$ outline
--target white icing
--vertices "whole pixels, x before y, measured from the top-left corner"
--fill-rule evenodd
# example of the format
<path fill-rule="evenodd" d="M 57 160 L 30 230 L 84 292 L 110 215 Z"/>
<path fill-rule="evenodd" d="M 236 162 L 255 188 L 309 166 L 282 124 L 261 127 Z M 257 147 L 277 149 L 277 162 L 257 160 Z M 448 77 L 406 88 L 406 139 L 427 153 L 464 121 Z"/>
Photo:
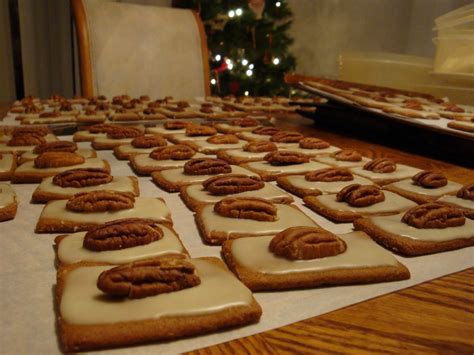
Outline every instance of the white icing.
<path fill-rule="evenodd" d="M 392 253 L 377 244 L 363 232 L 353 232 L 346 234 L 338 235 L 341 239 L 345 241 L 347 248 L 345 252 L 334 256 L 307 260 L 291 260 L 277 256 L 269 250 L 269 245 L 274 236 L 267 236 L 256 238 L 241 238 L 233 241 L 231 251 L 233 256 L 240 265 L 257 272 L 269 274 L 282 274 L 306 272 L 316 272 L 341 269 L 350 269 L 367 267 L 396 266 L 397 262 Z"/>
<path fill-rule="evenodd" d="M 246 132 L 240 132 L 239 135 L 242 139 L 249 141 L 258 140 L 262 140 L 269 141 L 271 137 L 270 135 L 261 135 L 250 132 L 244 131 Z"/>
<path fill-rule="evenodd" d="M 197 142 L 198 141 L 205 141 L 211 136 L 188 136 L 184 133 L 177 133 L 179 134 L 175 134 L 169 135 L 170 140 L 179 142 L 179 143 L 187 141 Z"/>
<path fill-rule="evenodd" d="M 400 164 L 397 164 L 397 167 L 395 171 L 390 173 L 376 173 L 372 171 L 365 170 L 361 167 L 354 167 L 350 170 L 355 174 L 365 177 L 372 180 L 376 182 L 381 180 L 392 179 L 396 179 L 400 180 L 403 179 L 410 178 L 419 172 L 420 172 L 420 169 Z"/>
<path fill-rule="evenodd" d="M 138 197 L 135 199 L 134 208 L 115 211 L 97 212 L 76 212 L 66 209 L 67 200 L 58 200 L 50 201 L 44 208 L 40 216 L 40 219 L 52 219 L 71 222 L 100 224 L 117 219 L 128 218 L 133 218 L 137 217 L 142 218 L 147 218 L 161 222 L 170 222 L 170 213 L 169 209 L 163 201 L 152 197 Z"/>
<path fill-rule="evenodd" d="M 305 176 L 299 175 L 294 175 L 286 177 L 287 181 L 295 187 L 303 189 L 307 189 L 313 191 L 320 191 L 324 194 L 333 194 L 338 192 L 344 187 L 353 184 L 372 185 L 371 181 L 360 176 L 353 175 L 354 179 L 349 181 L 324 182 L 318 181 L 306 181 Z"/>
<path fill-rule="evenodd" d="M 124 154 L 129 154 L 133 155 L 140 154 L 148 154 L 152 151 L 158 147 L 144 148 L 137 148 L 130 144 L 122 144 L 124 145 L 119 145 L 117 148 L 118 151 Z"/>
<path fill-rule="evenodd" d="M 401 221 L 404 213 L 388 216 L 369 217 L 370 219 L 375 226 L 387 232 L 411 239 L 425 241 L 440 242 L 458 239 L 465 239 L 474 237 L 474 220 L 466 218 L 466 223 L 462 226 L 445 228 L 443 229 L 432 228 L 428 229 L 419 229 L 406 224 Z"/>
<path fill-rule="evenodd" d="M 315 156 L 329 154 L 339 151 L 340 151 L 340 148 L 333 146 L 329 146 L 328 148 L 320 149 L 304 149 L 298 146 L 294 146 L 296 147 L 291 147 L 291 151 L 302 153 L 311 156 Z M 282 143 L 278 143 L 277 146 L 280 150 L 280 144 Z"/>
<path fill-rule="evenodd" d="M 446 195 L 437 200 L 440 202 L 448 203 L 448 204 L 457 206 L 462 208 L 473 209 L 474 209 L 474 201 L 470 200 L 463 199 L 452 195 Z"/>
<path fill-rule="evenodd" d="M 216 129 L 217 129 L 223 132 L 231 132 L 233 133 L 238 132 L 251 131 L 258 127 L 257 126 L 245 127 L 243 127 L 231 125 L 227 123 L 220 123 L 215 125 Z"/>
<path fill-rule="evenodd" d="M 161 175 L 163 179 L 175 184 L 179 185 L 183 185 L 199 183 L 204 181 L 211 177 L 217 175 L 185 175 L 182 168 L 175 169 L 169 169 L 161 171 Z M 236 165 L 231 165 L 231 173 L 236 174 L 242 174 L 250 176 L 259 176 L 249 170 Z"/>
<path fill-rule="evenodd" d="M 101 137 L 105 138 L 106 137 L 106 133 L 91 133 L 87 131 L 78 131 L 80 132 L 76 132 L 73 136 L 73 140 L 79 139 L 79 138 L 83 140 L 92 141 L 97 138 Z"/>
<path fill-rule="evenodd" d="M 358 162 L 342 161 L 338 160 L 331 156 L 325 155 L 321 155 L 323 156 L 317 156 L 315 159 L 320 162 L 333 166 L 338 167 L 343 167 L 347 168 L 349 167 L 364 166 L 370 159 L 366 157 L 362 157 L 362 161 Z"/>
<path fill-rule="evenodd" d="M 96 156 L 95 151 L 91 149 L 80 148 L 75 151 L 75 153 L 84 157 L 85 158 L 91 158 Z M 22 161 L 33 160 L 39 155 L 37 154 L 36 154 L 31 151 L 27 152 L 26 152 L 21 155 L 21 159 Z"/>
<path fill-rule="evenodd" d="M 198 147 L 198 151 L 202 152 L 203 151 L 214 151 L 231 149 L 242 148 L 248 142 L 243 140 L 239 140 L 239 142 L 234 144 L 216 144 L 210 143 L 206 141 L 200 141 L 192 142 Z"/>
<path fill-rule="evenodd" d="M 157 160 L 150 158 L 148 154 L 140 154 L 131 158 L 136 166 L 140 168 L 149 168 L 153 170 L 161 170 L 175 168 L 182 168 L 188 160 L 174 160 L 170 159 L 164 160 Z M 197 153 L 191 158 L 200 158 L 209 157 L 201 153 Z"/>
<path fill-rule="evenodd" d="M 0 208 L 3 208 L 11 204 L 16 201 L 16 195 L 10 184 L 4 183 L 0 183 Z"/>
<path fill-rule="evenodd" d="M 248 162 L 247 165 L 251 170 L 259 173 L 278 174 L 292 174 L 305 173 L 310 171 L 317 170 L 330 167 L 329 166 L 318 162 L 313 161 L 309 161 L 308 163 L 289 165 L 275 166 L 265 161 Z"/>
<path fill-rule="evenodd" d="M 190 198 L 197 202 L 206 203 L 214 203 L 226 197 L 255 197 L 262 198 L 273 201 L 279 201 L 290 198 L 290 195 L 281 190 L 273 185 L 269 183 L 264 183 L 264 187 L 258 190 L 248 191 L 230 195 L 217 196 L 212 194 L 205 190 L 201 184 L 190 185 L 186 188 L 186 192 Z"/>
<path fill-rule="evenodd" d="M 9 146 L 6 144 L 0 144 L 0 153 L 13 153 L 11 152 L 20 153 L 30 151 L 31 151 L 36 147 L 34 146 Z"/>
<path fill-rule="evenodd" d="M 150 127 L 146 128 L 146 133 L 161 134 L 165 135 L 176 134 L 184 134 L 185 132 L 185 128 L 181 129 L 173 130 L 167 129 L 162 125 L 158 125 L 155 127 Z"/>
<path fill-rule="evenodd" d="M 99 324 L 154 319 L 166 316 L 186 316 L 215 313 L 234 306 L 247 305 L 251 304 L 253 299 L 252 294 L 232 273 L 205 260 L 191 259 L 197 270 L 201 283 L 196 286 L 177 291 L 139 299 L 128 299 L 118 300 L 105 297 L 103 293 L 96 287 L 97 279 L 101 272 L 111 268 L 110 266 L 100 267 L 84 267 L 73 270 L 67 275 L 60 305 L 60 313 L 65 322 L 71 324 Z"/>
<path fill-rule="evenodd" d="M 105 169 L 106 165 L 104 160 L 97 158 L 92 158 L 88 159 L 85 159 L 85 162 L 81 164 L 69 166 L 52 168 L 36 168 L 34 165 L 34 161 L 28 161 L 19 166 L 15 171 L 15 174 L 26 173 L 44 173 L 46 174 L 57 173 L 72 169 L 85 168 L 96 168 Z"/>
<path fill-rule="evenodd" d="M 242 219 L 226 217 L 220 215 L 213 211 L 214 205 L 207 205 L 202 209 L 201 216 L 204 226 L 207 233 L 216 232 L 222 232 L 227 234 L 234 233 L 244 234 L 250 236 L 257 236 L 275 234 L 287 228 L 297 226 L 316 226 L 318 225 L 300 210 L 291 205 L 280 204 L 276 204 L 277 208 L 277 220 L 273 221 L 260 221 L 249 219 Z"/>
<path fill-rule="evenodd" d="M 88 186 L 79 188 L 71 187 L 63 187 L 53 184 L 53 177 L 44 178 L 36 190 L 39 191 L 65 196 L 67 195 L 72 196 L 77 193 L 84 192 L 88 192 L 100 190 L 106 190 L 126 192 L 134 192 L 133 185 L 133 178 L 126 176 L 115 176 L 111 182 L 106 184 L 102 184 L 94 186 Z"/>
<path fill-rule="evenodd" d="M 111 146 L 116 146 L 124 144 L 128 144 L 132 142 L 133 138 L 113 139 L 106 136 L 102 137 L 101 138 L 100 136 L 93 139 L 94 144 L 106 145 Z"/>
<path fill-rule="evenodd" d="M 419 185 L 415 185 L 411 179 L 402 180 L 388 185 L 387 186 L 395 187 L 405 191 L 416 193 L 421 195 L 437 197 L 445 194 L 455 192 L 460 189 L 462 185 L 457 183 L 448 181 L 448 184 L 445 186 L 437 188 L 425 188 Z"/>
<path fill-rule="evenodd" d="M 1 158 L 0 159 L 0 173 L 8 172 L 12 170 L 13 164 L 14 163 L 13 159 L 13 155 L 8 153 L 3 153 Z"/>
<path fill-rule="evenodd" d="M 355 212 L 364 214 L 377 213 L 388 213 L 392 212 L 394 213 L 406 210 L 417 205 L 416 203 L 390 191 L 383 191 L 385 196 L 385 200 L 381 202 L 373 204 L 374 205 L 363 207 L 357 207 L 351 206 L 346 202 L 340 202 L 336 201 L 336 194 L 315 196 L 314 198 L 318 200 L 321 204 L 333 210 Z"/>
<path fill-rule="evenodd" d="M 86 232 L 79 232 L 69 235 L 62 240 L 58 247 L 58 257 L 61 262 L 70 264 L 83 261 L 98 262 L 102 262 L 114 264 L 119 264 L 126 263 L 167 254 L 177 254 L 185 252 L 183 247 L 175 233 L 165 226 L 160 226 L 163 231 L 163 238 L 148 244 L 119 250 L 93 251 L 83 247 L 83 242 Z"/>
<path fill-rule="evenodd" d="M 245 151 L 241 149 L 234 149 L 230 150 L 226 150 L 226 154 L 231 157 L 238 158 L 247 158 L 253 160 L 263 160 L 266 154 L 270 153 L 268 152 L 251 152 Z"/>
<path fill-rule="evenodd" d="M 72 122 L 76 122 L 76 117 L 74 116 L 59 116 L 59 117 L 39 118 L 41 117 L 26 118 L 21 122 L 24 124 L 46 124 L 61 123 Z"/>

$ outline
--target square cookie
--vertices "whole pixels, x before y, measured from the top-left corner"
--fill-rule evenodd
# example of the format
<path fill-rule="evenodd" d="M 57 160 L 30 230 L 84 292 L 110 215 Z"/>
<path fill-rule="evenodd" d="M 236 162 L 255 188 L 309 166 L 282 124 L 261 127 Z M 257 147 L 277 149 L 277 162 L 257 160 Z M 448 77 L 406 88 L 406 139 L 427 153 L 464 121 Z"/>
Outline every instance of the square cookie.
<path fill-rule="evenodd" d="M 59 269 L 57 277 L 56 300 L 58 315 L 58 331 L 63 351 L 68 352 L 84 351 L 161 341 L 208 333 L 231 327 L 236 327 L 258 322 L 262 311 L 249 289 L 242 284 L 225 266 L 219 258 L 207 258 L 189 259 L 200 281 L 198 285 L 179 290 L 136 299 L 124 298 L 119 302 L 104 293 L 96 286 L 98 277 L 103 272 L 113 268 L 109 266 L 72 264 Z M 139 262 L 127 267 L 140 266 Z"/>
<path fill-rule="evenodd" d="M 17 161 L 16 154 L 14 153 L 0 153 L 0 181 L 3 181 L 10 180 L 13 173 L 16 168 L 17 164 L 16 159 Z"/>
<path fill-rule="evenodd" d="M 19 158 L 19 165 L 20 165 L 27 161 L 31 161 L 35 160 L 38 156 L 40 154 L 37 154 L 32 151 L 28 151 L 21 154 Z M 85 158 L 96 158 L 97 156 L 96 152 L 92 149 L 83 148 L 79 148 L 73 152 L 80 155 L 84 157 Z"/>
<path fill-rule="evenodd" d="M 416 168 L 401 164 L 395 164 L 396 170 L 392 172 L 383 173 L 370 170 L 364 169 L 364 167 L 354 167 L 350 168 L 353 173 L 361 176 L 371 180 L 375 183 L 379 185 L 384 185 L 401 180 L 410 178 L 422 170 Z M 376 162 L 373 159 L 372 162 Z"/>
<path fill-rule="evenodd" d="M 225 261 L 229 267 L 237 276 L 245 284 L 253 291 L 261 291 L 280 290 L 353 284 L 363 284 L 396 281 L 410 278 L 409 270 L 396 259 L 390 252 L 379 246 L 365 233 L 359 231 L 336 236 L 345 243 L 346 248 L 342 253 L 335 255 L 302 260 L 297 260 L 277 255 L 270 250 L 270 243 L 275 236 L 251 237 L 225 241 L 221 250 Z"/>
<path fill-rule="evenodd" d="M 186 142 L 188 144 L 194 149 L 204 154 L 216 154 L 219 150 L 239 149 L 243 147 L 247 142 L 239 139 L 235 136 L 231 135 L 231 142 L 227 143 L 224 141 L 220 142 L 218 138 L 224 138 L 227 136 L 225 135 L 218 134 L 211 137 L 209 137 L 205 140 L 198 140 Z"/>
<path fill-rule="evenodd" d="M 0 183 L 0 222 L 13 219 L 16 215 L 17 209 L 18 204 L 16 198 L 16 194 L 10 184 L 6 183 Z"/>

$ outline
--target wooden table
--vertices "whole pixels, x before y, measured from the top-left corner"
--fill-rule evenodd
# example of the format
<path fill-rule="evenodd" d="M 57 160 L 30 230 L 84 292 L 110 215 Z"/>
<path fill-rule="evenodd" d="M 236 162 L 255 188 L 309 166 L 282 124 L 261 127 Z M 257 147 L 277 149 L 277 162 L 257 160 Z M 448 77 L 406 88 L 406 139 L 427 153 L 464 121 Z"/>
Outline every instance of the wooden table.
<path fill-rule="evenodd" d="M 356 353 L 366 352 L 379 353 L 383 352 L 402 353 L 416 352 L 469 353 L 474 352 L 474 267 L 460 272 L 446 276 L 316 317 L 273 330 L 195 351 L 188 354 L 256 353 L 310 353 L 333 352 Z M 404 163 L 423 169 L 435 169 L 443 172 L 449 179 L 463 184 L 474 181 L 474 171 L 469 169 L 395 149 L 390 148 L 334 133 L 320 128 L 310 120 L 301 118 L 276 119 L 275 124 L 278 128 L 294 130 L 324 139 L 339 147 L 356 149 L 365 155 L 371 157 L 389 157 L 400 163 Z M 6 113 L 8 105 L 0 104 L 0 118 Z"/>

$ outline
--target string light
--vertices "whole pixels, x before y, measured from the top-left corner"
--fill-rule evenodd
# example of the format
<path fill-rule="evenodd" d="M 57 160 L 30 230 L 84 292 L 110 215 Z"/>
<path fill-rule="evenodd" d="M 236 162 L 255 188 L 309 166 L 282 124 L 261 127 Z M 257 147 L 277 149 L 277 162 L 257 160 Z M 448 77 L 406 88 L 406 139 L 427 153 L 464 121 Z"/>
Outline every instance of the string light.
<path fill-rule="evenodd" d="M 216 83 L 216 79 L 212 78 L 210 82 L 211 82 L 211 85 L 215 85 Z"/>
<path fill-rule="evenodd" d="M 230 70 L 234 69 L 233 68 L 233 66 L 232 62 L 231 62 L 227 64 L 227 68 Z"/>
<path fill-rule="evenodd" d="M 280 63 L 280 59 L 278 58 L 274 58 L 273 60 L 273 64 L 276 65 L 278 65 Z"/>
<path fill-rule="evenodd" d="M 245 96 L 249 96 L 249 91 L 245 91 L 244 94 Z"/>
<path fill-rule="evenodd" d="M 230 10 L 228 13 L 228 15 L 231 19 L 232 18 L 235 16 L 235 11 L 234 10 Z"/>
<path fill-rule="evenodd" d="M 218 61 L 222 60 L 221 59 L 221 55 L 219 54 L 218 54 L 215 56 L 215 60 Z"/>
<path fill-rule="evenodd" d="M 279 1 L 275 3 L 276 8 L 277 7 L 280 7 L 281 5 L 281 1 L 280 3 Z"/>
<path fill-rule="evenodd" d="M 253 69 L 254 68 L 254 64 L 250 64 L 249 67 L 249 69 Z"/>
<path fill-rule="evenodd" d="M 253 72 L 251 69 L 249 69 L 246 71 L 246 75 L 248 76 L 252 76 Z"/>
<path fill-rule="evenodd" d="M 226 64 L 231 64 L 232 62 L 230 59 L 226 58 L 225 61 Z"/>
<path fill-rule="evenodd" d="M 239 8 L 235 10 L 235 13 L 237 16 L 241 16 L 243 12 L 244 11 L 240 8 Z"/>
<path fill-rule="evenodd" d="M 246 59 L 242 59 L 242 65 L 245 66 L 248 64 L 248 60 Z"/>

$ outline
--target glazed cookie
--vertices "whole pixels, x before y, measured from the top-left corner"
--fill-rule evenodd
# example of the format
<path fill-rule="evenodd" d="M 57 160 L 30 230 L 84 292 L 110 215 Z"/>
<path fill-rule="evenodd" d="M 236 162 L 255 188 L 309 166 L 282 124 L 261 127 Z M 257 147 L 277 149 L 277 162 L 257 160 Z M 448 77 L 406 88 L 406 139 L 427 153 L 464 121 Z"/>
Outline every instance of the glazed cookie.
<path fill-rule="evenodd" d="M 249 162 L 258 161 L 262 161 L 267 154 L 267 153 L 272 152 L 278 150 L 277 144 L 269 141 L 261 140 L 259 141 L 252 141 L 245 144 L 241 149 L 237 149 L 221 150 L 216 153 L 217 157 L 226 161 L 232 164 L 236 164 L 236 165 Z"/>
<path fill-rule="evenodd" d="M 232 133 L 243 132 L 248 131 L 246 132 L 252 131 L 259 126 L 259 122 L 253 118 L 247 117 L 236 119 L 228 123 L 218 123 L 213 126 L 221 133 Z"/>
<path fill-rule="evenodd" d="M 77 144 L 73 142 L 67 141 L 59 141 L 48 142 L 41 144 L 37 146 L 31 151 L 25 152 L 20 156 L 19 161 L 20 165 L 27 161 L 32 161 L 36 159 L 41 153 L 48 152 L 68 152 L 75 153 L 84 157 L 85 158 L 96 158 L 97 156 L 96 152 L 91 149 L 82 148 L 78 148 Z"/>
<path fill-rule="evenodd" d="M 99 224 L 109 222 L 113 220 L 125 218 L 144 218 L 171 225 L 172 223 L 169 209 L 163 199 L 151 197 L 135 197 L 133 193 L 127 192 L 118 192 L 103 190 L 87 192 L 77 194 L 67 200 L 56 200 L 48 202 L 41 213 L 36 228 L 36 233 L 74 232 L 88 230 Z"/>
<path fill-rule="evenodd" d="M 395 252 L 403 255 L 414 256 L 446 251 L 474 245 L 474 220 L 466 219 L 462 211 L 454 207 L 436 203 L 428 203 L 414 207 L 403 213 L 390 216 L 372 216 L 356 220 L 354 224 L 355 228 L 366 232 L 378 243 Z"/>
<path fill-rule="evenodd" d="M 335 222 L 351 222 L 364 216 L 379 215 L 392 215 L 406 210 L 417 205 L 414 202 L 389 191 L 384 191 L 375 185 L 369 185 L 351 184 L 341 189 L 340 193 L 316 196 L 311 195 L 304 197 L 305 204 L 314 211 Z"/>
<path fill-rule="evenodd" d="M 136 127 L 126 126 L 117 126 L 107 132 L 105 137 L 97 137 L 93 139 L 92 143 L 92 147 L 97 150 L 106 150 L 113 149 L 117 146 L 124 144 L 129 144 L 136 138 L 144 134 L 142 129 Z"/>
<path fill-rule="evenodd" d="M 367 163 L 370 159 L 361 155 L 358 151 L 350 149 L 343 149 L 329 155 L 320 155 L 313 158 L 317 161 L 336 167 L 345 168 L 363 166 Z"/>
<path fill-rule="evenodd" d="M 394 182 L 409 178 L 418 173 L 420 169 L 396 163 L 389 159 L 383 158 L 377 158 L 379 159 L 374 159 L 368 162 L 362 167 L 354 167 L 350 170 L 355 174 L 362 176 L 371 180 L 378 185 L 385 185 Z"/>
<path fill-rule="evenodd" d="M 291 196 L 269 183 L 261 181 L 259 177 L 235 174 L 225 174 L 209 178 L 201 184 L 195 184 L 182 187 L 180 192 L 180 196 L 187 206 L 194 211 L 200 206 L 204 204 L 213 204 L 227 197 L 255 197 L 264 199 L 276 203 L 288 204 L 294 201 Z"/>
<path fill-rule="evenodd" d="M 145 135 L 134 138 L 129 144 L 124 144 L 114 147 L 113 151 L 115 156 L 120 160 L 127 160 L 136 155 L 141 154 L 150 154 L 155 148 L 159 147 L 163 147 L 167 145 L 167 141 L 163 136 L 159 135 Z"/>
<path fill-rule="evenodd" d="M 390 252 L 379 246 L 374 242 L 363 232 L 354 232 L 340 235 L 336 235 L 320 228 L 310 227 L 294 227 L 285 230 L 274 236 L 253 237 L 224 241 L 222 252 L 225 261 L 229 267 L 237 276 L 245 284 L 253 291 L 283 290 L 346 284 L 363 284 L 394 281 L 408 279 L 410 275 L 409 270 L 394 258 Z"/>
<path fill-rule="evenodd" d="M 0 181 L 3 181 L 10 180 L 13 173 L 16 168 L 17 164 L 16 159 L 17 161 L 16 154 L 14 153 L 0 153 Z"/>
<path fill-rule="evenodd" d="M 221 150 L 238 149 L 243 147 L 247 142 L 239 139 L 236 135 L 230 134 L 217 134 L 209 137 L 205 140 L 201 140 L 186 142 L 188 144 L 195 150 L 204 154 L 214 154 Z"/>
<path fill-rule="evenodd" d="M 470 183 L 463 186 L 457 191 L 455 195 L 445 195 L 438 199 L 436 202 L 448 205 L 453 206 L 463 211 L 466 217 L 471 218 L 469 219 L 474 219 L 474 183 Z"/>
<path fill-rule="evenodd" d="M 56 300 L 58 315 L 58 331 L 63 351 L 68 352 L 84 351 L 162 341 L 218 331 L 227 328 L 247 325 L 259 321 L 262 311 L 249 289 L 242 284 L 225 266 L 218 258 L 209 258 L 188 259 L 178 256 L 166 256 L 158 258 L 149 259 L 115 267 L 97 264 L 73 264 L 60 268 L 57 275 Z M 145 269 L 153 281 L 143 284 L 138 281 L 127 287 L 113 281 L 116 276 L 125 273 L 129 278 L 124 284 L 137 279 Z"/>
<path fill-rule="evenodd" d="M 138 179 L 134 176 L 113 176 L 108 172 L 96 169 L 72 169 L 58 174 L 53 177 L 48 177 L 44 179 L 34 191 L 32 197 L 32 202 L 39 203 L 44 203 L 53 200 L 61 200 L 68 199 L 78 193 L 102 190 L 125 192 L 130 192 L 139 197 L 139 188 Z"/>
<path fill-rule="evenodd" d="M 17 209 L 18 204 L 16 198 L 16 194 L 10 184 L 4 183 L 0 183 L 0 222 L 13 219 L 16 215 Z"/>
<path fill-rule="evenodd" d="M 281 204 L 275 204 L 269 201 L 258 198 L 238 198 L 228 197 L 218 202 L 214 205 L 210 204 L 199 206 L 196 211 L 195 217 L 198 228 L 203 239 L 206 243 L 214 245 L 221 245 L 225 240 L 253 236 L 258 236 L 273 235 L 287 228 L 295 226 L 304 226 L 317 227 L 316 223 L 306 215 L 297 207 L 293 205 Z"/>
<path fill-rule="evenodd" d="M 472 133 L 474 133 L 474 121 L 469 122 L 467 121 L 463 121 L 455 120 L 457 121 L 452 121 L 447 123 L 447 127 L 457 130 Z"/>
<path fill-rule="evenodd" d="M 171 120 L 161 124 L 159 124 L 154 127 L 147 127 L 146 129 L 146 133 L 154 134 L 158 134 L 162 135 L 166 137 L 173 134 L 184 134 L 187 126 L 192 124 L 192 122 L 188 122 L 175 120 Z"/>

